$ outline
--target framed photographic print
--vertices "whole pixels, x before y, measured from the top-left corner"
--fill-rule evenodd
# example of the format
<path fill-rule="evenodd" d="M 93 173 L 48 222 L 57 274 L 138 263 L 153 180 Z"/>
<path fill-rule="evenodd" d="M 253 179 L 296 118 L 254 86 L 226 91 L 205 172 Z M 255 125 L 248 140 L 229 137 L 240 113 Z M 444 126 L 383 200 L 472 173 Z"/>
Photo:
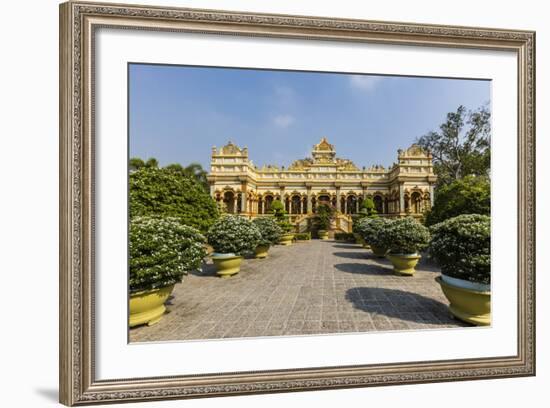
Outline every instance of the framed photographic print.
<path fill-rule="evenodd" d="M 534 31 L 445 26 L 83 2 L 67 2 L 60 7 L 60 400 L 71 405 L 525 376 L 535 374 L 535 300 Z"/>

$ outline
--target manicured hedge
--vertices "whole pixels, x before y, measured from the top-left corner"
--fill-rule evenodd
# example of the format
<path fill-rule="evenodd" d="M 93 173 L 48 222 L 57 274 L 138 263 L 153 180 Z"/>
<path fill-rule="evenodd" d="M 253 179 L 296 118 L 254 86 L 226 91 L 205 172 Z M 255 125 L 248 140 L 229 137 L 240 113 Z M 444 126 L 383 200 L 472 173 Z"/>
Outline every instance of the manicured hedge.
<path fill-rule="evenodd" d="M 354 242 L 357 240 L 356 239 L 353 233 L 343 233 L 339 232 L 341 233 L 335 233 L 334 235 L 334 239 L 338 241 Z"/>
<path fill-rule="evenodd" d="M 294 239 L 297 240 L 311 240 L 311 234 L 310 232 L 307 232 L 303 233 L 298 233 L 294 234 Z"/>
<path fill-rule="evenodd" d="M 131 172 L 129 178 L 129 208 L 131 217 L 142 216 L 161 216 L 178 218 L 183 224 L 196 228 L 202 232 L 206 232 L 219 216 L 218 210 L 215 202 L 197 181 L 193 178 L 187 177 L 181 173 L 165 169 L 143 167 L 136 171 Z"/>

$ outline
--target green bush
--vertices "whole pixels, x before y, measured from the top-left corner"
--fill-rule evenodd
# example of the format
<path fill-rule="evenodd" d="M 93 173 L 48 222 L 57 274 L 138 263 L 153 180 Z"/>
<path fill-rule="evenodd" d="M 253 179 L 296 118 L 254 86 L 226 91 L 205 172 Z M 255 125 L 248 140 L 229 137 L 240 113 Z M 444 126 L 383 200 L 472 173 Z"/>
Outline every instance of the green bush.
<path fill-rule="evenodd" d="M 280 200 L 274 200 L 271 204 L 270 211 L 278 221 L 279 220 L 285 219 L 286 213 L 284 205 Z"/>
<path fill-rule="evenodd" d="M 258 245 L 262 238 L 259 228 L 255 224 L 248 220 L 237 215 L 227 215 L 222 217 L 211 226 L 207 234 L 208 243 L 212 246 L 217 253 L 233 253 L 237 255 L 253 251 Z"/>
<path fill-rule="evenodd" d="M 491 280 L 490 261 L 490 217 L 476 214 L 469 214 L 455 217 L 437 224 L 431 227 L 432 239 L 429 248 L 429 252 L 441 268 L 443 274 L 457 278 L 480 283 L 489 284 Z"/>
<path fill-rule="evenodd" d="M 367 244 L 380 248 L 384 248 L 386 244 L 385 237 L 385 233 L 391 221 L 386 218 L 375 218 L 363 217 L 355 226 L 354 231 L 360 235 L 364 239 Z"/>
<path fill-rule="evenodd" d="M 421 251 L 427 247 L 430 241 L 430 232 L 426 227 L 411 217 L 407 217 L 394 220 L 390 222 L 386 230 L 383 234 L 385 243 L 384 247 L 388 248 L 389 252 L 395 254 L 412 254 Z"/>
<path fill-rule="evenodd" d="M 311 234 L 310 232 L 307 232 L 303 233 L 297 233 L 294 235 L 294 239 L 297 240 L 311 240 Z"/>
<path fill-rule="evenodd" d="M 258 228 L 261 234 L 261 239 L 258 245 L 273 245 L 279 242 L 279 240 L 283 232 L 282 228 L 281 228 L 273 217 L 261 217 L 259 218 L 254 218 L 253 222 Z"/>
<path fill-rule="evenodd" d="M 219 216 L 216 203 L 195 179 L 187 177 L 181 173 L 165 169 L 143 167 L 130 173 L 129 180 L 129 208 L 131 217 L 142 216 L 157 216 L 176 217 L 184 224 L 198 229 L 204 234 Z"/>
<path fill-rule="evenodd" d="M 360 209 L 359 208 L 358 218 L 369 217 L 377 217 L 377 212 L 375 204 L 372 198 L 368 197 L 362 201 L 362 203 Z"/>
<path fill-rule="evenodd" d="M 191 227 L 183 225 L 177 218 L 143 217 L 138 216 L 131 219 L 129 229 L 129 285 L 131 293 L 165 287 L 181 281 L 184 274 L 191 270 L 199 268 L 203 259 L 207 255 L 204 245 L 206 241 L 199 231 Z"/>
<path fill-rule="evenodd" d="M 466 176 L 447 185 L 442 186 L 436 190 L 433 206 L 426 216 L 426 226 L 434 225 L 447 219 L 463 214 L 475 214 L 490 215 L 490 182 L 486 177 L 474 176 Z"/>
<path fill-rule="evenodd" d="M 354 242 L 357 240 L 356 239 L 353 233 L 344 233 L 340 232 L 334 234 L 334 239 L 338 241 Z"/>

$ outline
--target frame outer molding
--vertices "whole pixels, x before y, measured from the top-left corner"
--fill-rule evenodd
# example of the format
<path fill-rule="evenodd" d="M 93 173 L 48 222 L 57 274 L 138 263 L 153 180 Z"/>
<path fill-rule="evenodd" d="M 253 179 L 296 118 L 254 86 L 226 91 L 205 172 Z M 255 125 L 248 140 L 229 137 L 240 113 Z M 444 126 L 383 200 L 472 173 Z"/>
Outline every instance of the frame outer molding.
<path fill-rule="evenodd" d="M 59 237 L 60 291 L 59 308 L 60 402 L 69 406 L 97 403 L 120 402 L 340 388 L 526 376 L 535 375 L 535 32 L 508 30 L 296 16 L 259 14 L 206 10 L 76 2 L 60 4 L 60 88 L 59 99 L 60 155 Z M 516 51 L 518 58 L 518 287 L 518 350 L 515 356 L 408 363 L 387 364 L 203 375 L 128 379 L 95 380 L 93 307 L 94 303 L 94 212 L 93 63 L 93 37 L 95 28 L 105 26 L 119 28 L 183 32 L 188 31 L 234 35 L 371 42 Z"/>

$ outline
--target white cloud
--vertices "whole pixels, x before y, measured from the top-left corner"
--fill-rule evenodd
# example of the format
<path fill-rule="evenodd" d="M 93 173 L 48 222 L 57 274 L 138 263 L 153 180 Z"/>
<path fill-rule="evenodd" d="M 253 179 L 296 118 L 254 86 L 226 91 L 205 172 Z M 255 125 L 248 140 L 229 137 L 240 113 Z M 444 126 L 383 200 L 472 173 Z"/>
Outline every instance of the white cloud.
<path fill-rule="evenodd" d="M 355 89 L 369 92 L 373 90 L 376 86 L 378 82 L 382 81 L 382 77 L 376 76 L 358 75 L 354 75 L 350 77 L 350 86 Z"/>
<path fill-rule="evenodd" d="M 284 115 L 278 115 L 273 118 L 273 121 L 275 125 L 282 128 L 286 128 L 293 124 L 295 120 L 296 119 L 292 116 L 287 114 L 282 114 Z"/>

